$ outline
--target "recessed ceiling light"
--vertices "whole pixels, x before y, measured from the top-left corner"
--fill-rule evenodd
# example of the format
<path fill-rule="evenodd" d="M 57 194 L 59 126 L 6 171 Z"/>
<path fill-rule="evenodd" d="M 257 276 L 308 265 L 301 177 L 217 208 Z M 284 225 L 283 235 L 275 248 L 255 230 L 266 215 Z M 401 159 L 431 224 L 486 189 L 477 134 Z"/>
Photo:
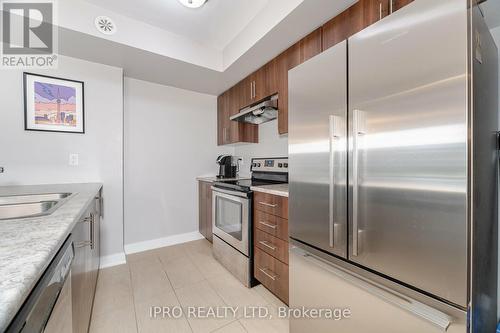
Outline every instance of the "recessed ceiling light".
<path fill-rule="evenodd" d="M 204 5 L 207 1 L 208 0 L 178 0 L 181 4 L 187 7 L 192 8 L 198 8 Z"/>

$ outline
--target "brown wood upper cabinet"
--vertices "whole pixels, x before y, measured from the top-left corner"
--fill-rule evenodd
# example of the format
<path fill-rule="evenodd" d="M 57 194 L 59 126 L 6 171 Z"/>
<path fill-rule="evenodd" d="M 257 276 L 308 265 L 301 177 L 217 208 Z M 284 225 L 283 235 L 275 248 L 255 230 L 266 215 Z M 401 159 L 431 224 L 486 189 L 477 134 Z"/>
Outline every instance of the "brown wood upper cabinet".
<path fill-rule="evenodd" d="M 237 84 L 239 93 L 239 108 L 240 110 L 261 100 L 277 92 L 276 83 L 276 75 L 277 75 L 274 63 L 273 61 L 267 64 Z"/>
<path fill-rule="evenodd" d="M 288 71 L 318 54 L 344 40 L 414 1 L 415 0 L 359 0 L 359 1 L 296 43 L 258 70 L 247 77 L 232 88 L 232 94 L 227 92 L 220 96 L 219 116 L 224 119 L 228 118 L 237 111 L 276 93 L 279 93 L 278 106 L 279 110 L 278 117 L 278 128 L 279 134 L 288 134 Z M 221 119 L 219 123 L 219 128 L 218 140 L 219 144 L 225 144 L 239 142 L 257 142 L 258 132 L 254 125 L 240 124 L 236 125 Z M 224 95 L 229 100 L 224 103 Z"/>
<path fill-rule="evenodd" d="M 230 120 L 231 116 L 238 113 L 240 109 L 240 101 L 239 101 L 241 94 L 240 87 L 237 85 L 228 90 L 218 97 L 217 104 L 218 111 L 217 114 L 217 137 L 218 145 L 225 145 L 241 142 L 258 143 L 258 127 L 255 125 L 242 123 Z"/>
<path fill-rule="evenodd" d="M 346 10 L 323 25 L 323 51 L 346 39 L 390 14 L 390 0 L 361 0 Z"/>
<path fill-rule="evenodd" d="M 413 2 L 415 0 L 392 0 L 392 11 L 394 12 Z"/>

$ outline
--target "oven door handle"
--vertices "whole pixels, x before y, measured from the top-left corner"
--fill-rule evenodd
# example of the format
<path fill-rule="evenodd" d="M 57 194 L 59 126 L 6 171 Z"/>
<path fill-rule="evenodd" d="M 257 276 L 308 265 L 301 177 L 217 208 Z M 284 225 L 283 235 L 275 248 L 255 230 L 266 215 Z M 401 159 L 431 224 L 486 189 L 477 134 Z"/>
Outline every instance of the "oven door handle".
<path fill-rule="evenodd" d="M 244 192 L 232 191 L 224 189 L 222 189 L 218 187 L 213 186 L 211 187 L 214 192 L 217 192 L 229 195 L 236 196 L 243 198 L 248 199 L 249 197 L 248 193 Z"/>

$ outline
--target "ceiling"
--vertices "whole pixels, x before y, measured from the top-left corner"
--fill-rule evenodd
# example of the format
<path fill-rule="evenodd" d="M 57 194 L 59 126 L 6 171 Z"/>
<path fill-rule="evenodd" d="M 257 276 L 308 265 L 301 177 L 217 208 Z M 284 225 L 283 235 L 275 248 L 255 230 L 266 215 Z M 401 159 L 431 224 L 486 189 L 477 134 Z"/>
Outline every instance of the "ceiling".
<path fill-rule="evenodd" d="M 250 23 L 252 19 L 268 5 L 270 0 L 209 0 L 202 8 L 191 9 L 184 6 L 176 0 L 141 0 L 139 5 L 137 0 L 84 0 L 93 4 L 117 13 L 182 36 L 202 44 L 211 46 L 219 50 L 223 49 Z"/>
<path fill-rule="evenodd" d="M 59 2 L 59 54 L 122 68 L 125 76 L 133 78 L 213 95 L 218 95 L 269 61 L 298 40 L 347 8 L 358 0 L 266 0 L 267 4 L 227 46 L 224 50 L 210 53 L 214 49 L 190 45 L 196 43 L 182 36 L 173 39 L 171 35 L 178 35 L 117 13 L 89 2 L 98 0 L 67 0 Z M 118 28 L 116 35 L 106 36 L 98 32 L 93 23 L 94 19 L 98 15 L 108 15 L 114 19 Z M 209 4 L 237 2 L 253 2 L 262 0 L 209 0 Z M 211 60 L 224 62 L 224 66 L 212 66 Z M 108 3 L 116 0 L 99 0 L 99 4 Z M 119 0 L 127 3 L 138 0 Z M 157 0 L 141 0 L 141 6 L 147 1 Z M 162 0 L 171 3 L 178 0 Z M 197 14 L 196 10 L 190 14 Z"/>
<path fill-rule="evenodd" d="M 485 19 L 490 29 L 492 29 L 500 26 L 500 0 L 488 0 L 481 4 L 485 18 Z"/>

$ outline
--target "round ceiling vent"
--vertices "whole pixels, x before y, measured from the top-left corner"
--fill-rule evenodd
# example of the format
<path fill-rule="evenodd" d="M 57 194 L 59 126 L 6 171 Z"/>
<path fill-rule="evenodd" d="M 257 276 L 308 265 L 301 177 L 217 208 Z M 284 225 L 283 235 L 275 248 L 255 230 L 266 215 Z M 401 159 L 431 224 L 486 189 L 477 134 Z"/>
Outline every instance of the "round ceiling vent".
<path fill-rule="evenodd" d="M 112 35 L 116 33 L 117 29 L 116 25 L 112 19 L 106 16 L 97 16 L 95 20 L 95 25 L 97 29 L 98 30 L 102 33 L 106 35 Z"/>

